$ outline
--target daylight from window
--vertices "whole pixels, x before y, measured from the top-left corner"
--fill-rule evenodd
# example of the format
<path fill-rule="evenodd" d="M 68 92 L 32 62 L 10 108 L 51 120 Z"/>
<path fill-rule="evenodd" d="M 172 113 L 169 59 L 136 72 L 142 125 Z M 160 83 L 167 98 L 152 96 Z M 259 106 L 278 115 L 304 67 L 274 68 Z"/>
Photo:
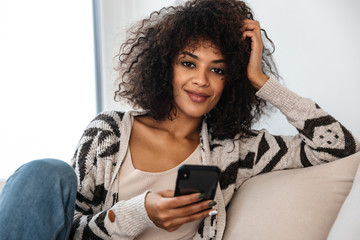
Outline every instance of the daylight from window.
<path fill-rule="evenodd" d="M 34 0 L 30 1 L 24 0 L 13 1 L 9 0 L 2 0 L 0 4 L 0 76 L 1 83 L 0 92 L 1 115 L 0 120 L 0 148 L 1 152 L 0 167 L 0 179 L 6 179 L 21 165 L 34 159 L 47 158 L 55 158 L 63 160 L 69 163 L 82 133 L 86 126 L 96 114 L 95 91 L 95 82 L 92 9 L 91 1 L 72 1 L 68 0 L 58 1 Z"/>

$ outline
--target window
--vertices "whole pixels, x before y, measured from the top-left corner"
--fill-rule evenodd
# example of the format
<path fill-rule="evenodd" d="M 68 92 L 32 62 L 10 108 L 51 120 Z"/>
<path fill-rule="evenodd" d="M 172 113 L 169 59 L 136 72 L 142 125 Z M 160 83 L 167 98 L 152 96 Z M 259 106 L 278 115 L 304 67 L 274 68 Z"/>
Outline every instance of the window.
<path fill-rule="evenodd" d="M 61 159 L 69 163 L 84 129 L 96 113 L 93 32 L 92 1 L 73 1 L 69 0 L 57 1 L 35 0 L 30 1 L 24 0 L 13 1 L 9 0 L 0 1 L 0 77 L 1 81 L 0 94 L 1 113 L 0 122 L 0 147 L 1 151 L 0 166 L 0 179 L 8 178 L 20 165 L 31 160 L 50 157 Z"/>

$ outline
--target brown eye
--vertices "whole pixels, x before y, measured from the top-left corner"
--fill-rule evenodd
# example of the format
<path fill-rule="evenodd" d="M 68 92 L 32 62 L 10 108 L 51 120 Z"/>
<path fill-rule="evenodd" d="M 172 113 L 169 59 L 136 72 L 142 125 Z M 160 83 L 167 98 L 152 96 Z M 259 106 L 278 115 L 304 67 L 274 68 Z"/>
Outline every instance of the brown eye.
<path fill-rule="evenodd" d="M 212 68 L 211 71 L 215 73 L 220 75 L 224 75 L 224 71 L 222 69 L 218 68 Z"/>
<path fill-rule="evenodd" d="M 195 68 L 195 65 L 191 62 L 181 62 L 182 65 L 186 67 Z"/>

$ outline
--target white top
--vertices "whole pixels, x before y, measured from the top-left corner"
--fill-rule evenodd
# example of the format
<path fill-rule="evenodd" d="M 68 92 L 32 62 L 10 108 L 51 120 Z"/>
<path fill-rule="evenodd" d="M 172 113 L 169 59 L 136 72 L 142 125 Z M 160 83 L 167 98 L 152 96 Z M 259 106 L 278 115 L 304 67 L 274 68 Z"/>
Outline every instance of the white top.
<path fill-rule="evenodd" d="M 131 156 L 130 148 L 128 148 L 124 161 L 120 168 L 118 175 L 119 187 L 119 200 L 128 200 L 149 190 L 155 192 L 169 189 L 174 191 L 175 187 L 178 167 L 183 164 L 201 165 L 201 157 L 200 144 L 192 154 L 179 165 L 171 169 L 161 172 L 147 172 L 136 169 L 134 167 Z M 175 231 L 171 233 L 158 227 L 147 228 L 139 235 L 135 239 L 141 240 L 152 239 L 166 239 L 170 240 L 181 239 L 192 239 L 198 228 L 201 220 L 185 224 Z"/>

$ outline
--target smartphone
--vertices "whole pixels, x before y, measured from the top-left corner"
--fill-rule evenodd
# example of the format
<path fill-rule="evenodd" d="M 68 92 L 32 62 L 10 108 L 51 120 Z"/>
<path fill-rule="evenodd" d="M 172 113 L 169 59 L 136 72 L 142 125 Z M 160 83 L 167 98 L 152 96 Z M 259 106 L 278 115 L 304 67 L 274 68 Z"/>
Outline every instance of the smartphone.
<path fill-rule="evenodd" d="M 191 165 L 183 165 L 178 168 L 178 173 L 176 183 L 175 192 L 174 196 L 185 195 L 195 193 L 204 193 L 205 195 L 204 200 L 213 200 L 215 196 L 218 181 L 221 170 L 216 166 Z"/>

